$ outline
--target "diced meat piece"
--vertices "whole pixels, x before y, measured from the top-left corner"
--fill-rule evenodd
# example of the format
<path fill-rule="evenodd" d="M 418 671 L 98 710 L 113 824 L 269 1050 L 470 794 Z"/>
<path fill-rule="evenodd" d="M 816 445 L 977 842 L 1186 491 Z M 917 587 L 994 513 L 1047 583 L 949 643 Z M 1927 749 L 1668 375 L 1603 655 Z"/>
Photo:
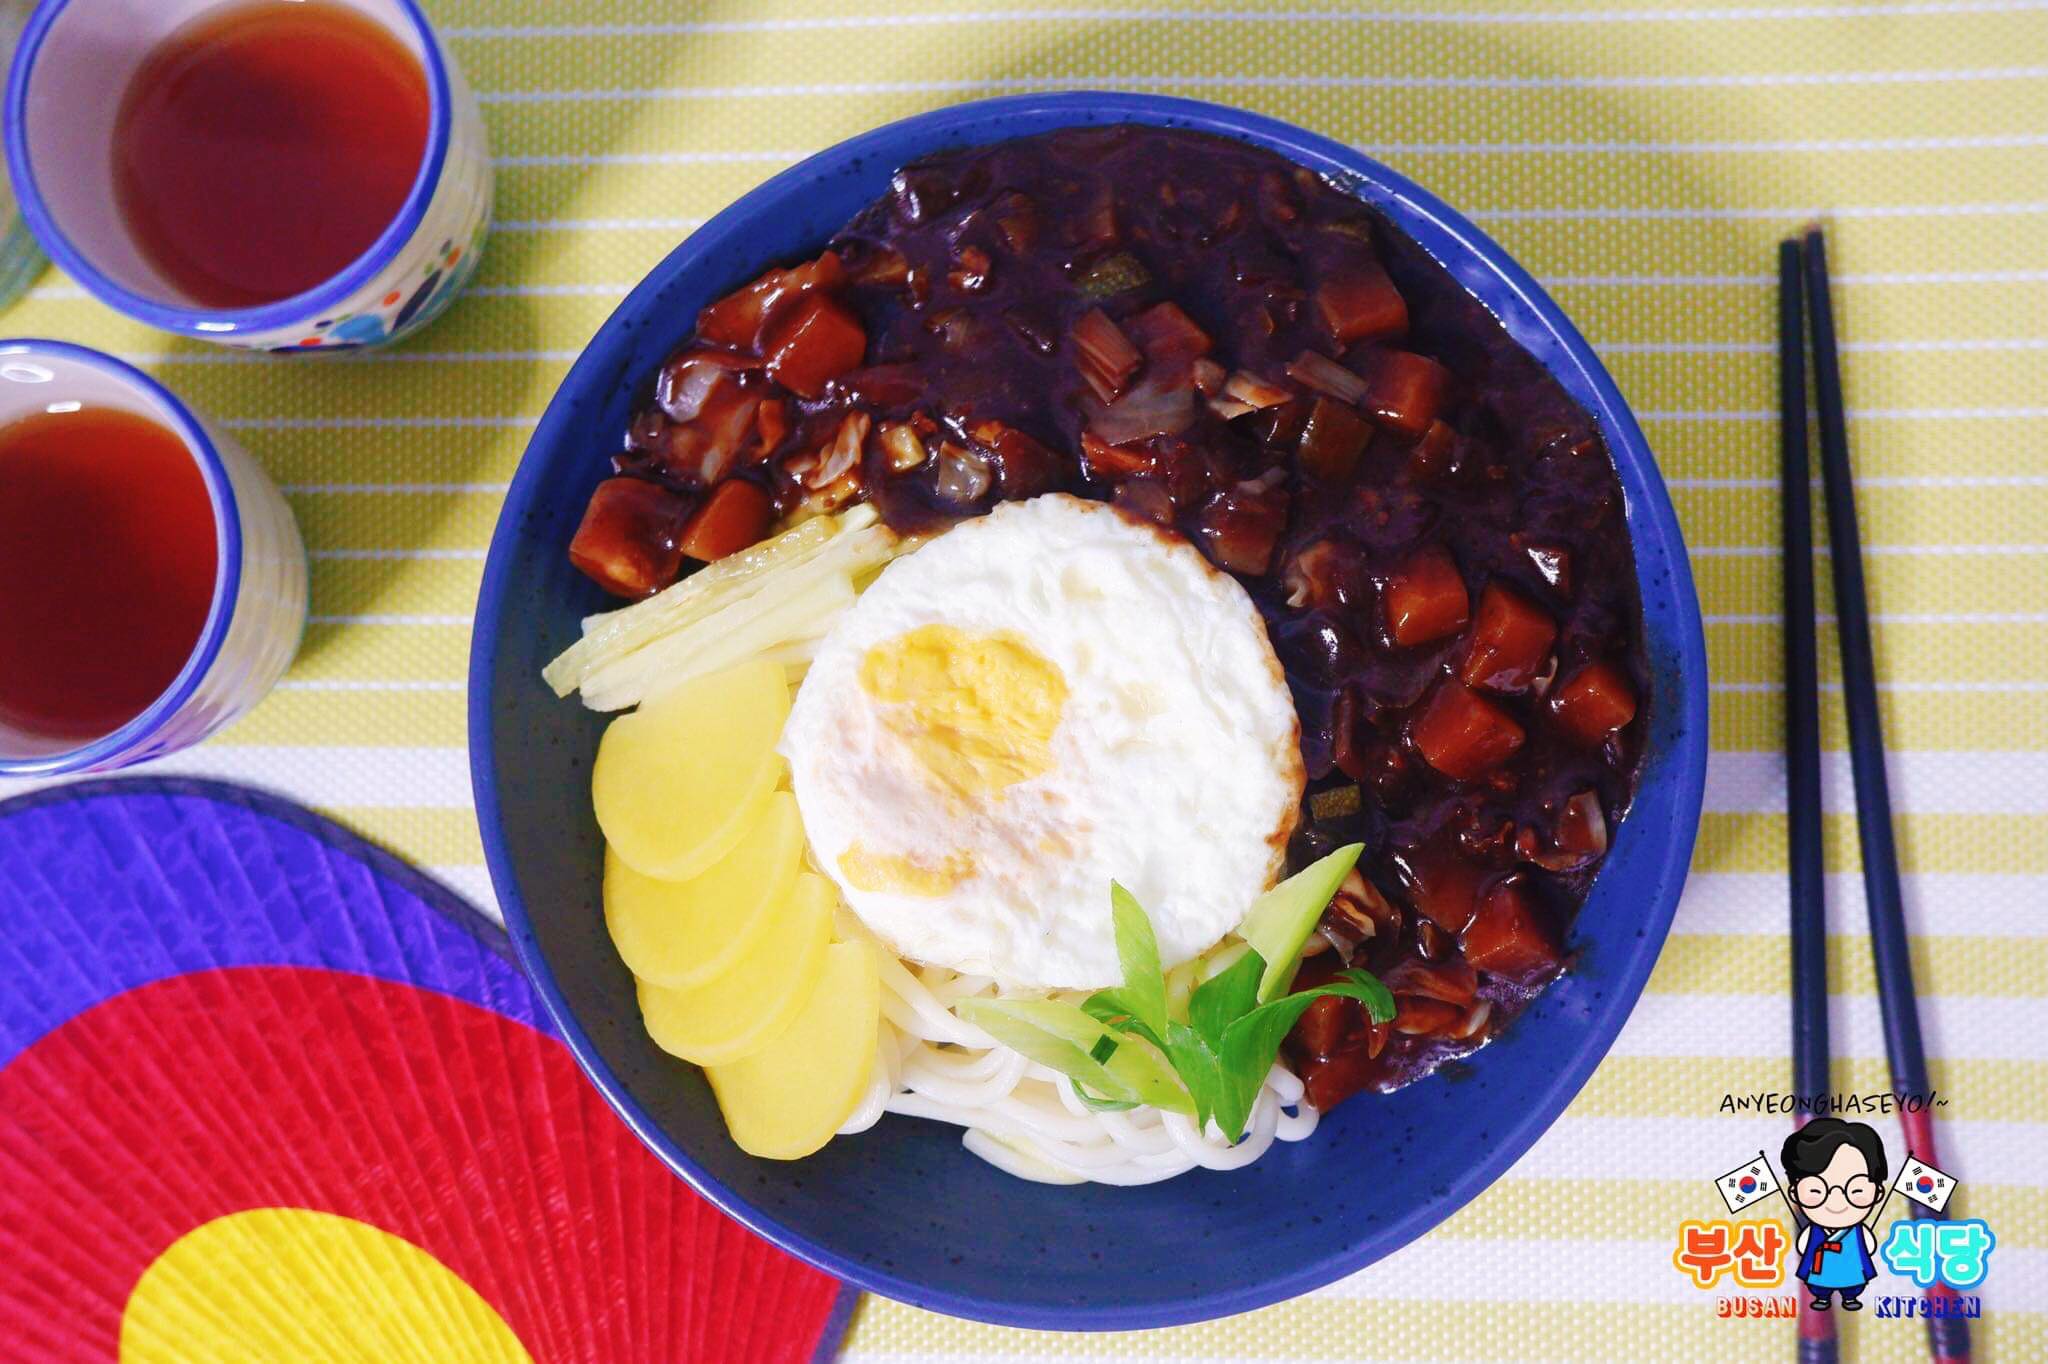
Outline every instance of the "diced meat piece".
<path fill-rule="evenodd" d="M 1336 616 L 1318 612 L 1308 612 L 1279 622 L 1272 631 L 1272 644 L 1283 666 L 1291 677 L 1325 687 L 1334 687 L 1361 670 L 1365 653 L 1353 634 Z"/>
<path fill-rule="evenodd" d="M 1436 418 L 1451 381 L 1450 372 L 1433 359 L 1407 352 L 1386 350 L 1374 356 L 1365 380 L 1367 392 L 1357 404 L 1381 423 L 1412 438 L 1422 437 Z"/>
<path fill-rule="evenodd" d="M 1592 746 L 1604 743 L 1608 735 L 1626 726 L 1635 717 L 1637 702 L 1634 687 L 1618 669 L 1605 662 L 1595 662 L 1581 669 L 1557 689 L 1550 699 L 1551 708 L 1560 727 L 1581 743 Z"/>
<path fill-rule="evenodd" d="M 919 400 L 925 393 L 926 378 L 919 366 L 911 364 L 885 364 L 868 366 L 841 376 L 839 392 L 852 402 L 866 407 L 882 409 L 900 408 Z"/>
<path fill-rule="evenodd" d="M 1352 477 L 1372 432 L 1369 423 L 1351 407 L 1319 395 L 1313 401 L 1302 431 L 1297 449 L 1302 467 L 1325 482 L 1344 483 Z"/>
<path fill-rule="evenodd" d="M 1392 860 L 1404 891 L 1416 910 L 1425 917 L 1422 928 L 1437 927 L 1452 935 L 1462 930 L 1476 911 L 1481 876 L 1470 861 L 1440 846 L 1395 848 Z"/>
<path fill-rule="evenodd" d="M 1154 472 L 1157 463 L 1156 458 L 1150 451 L 1108 444 L 1089 431 L 1082 436 L 1082 465 L 1085 476 L 1093 482 L 1117 482 L 1128 477 Z"/>
<path fill-rule="evenodd" d="M 993 455 L 996 480 L 1003 497 L 1013 500 L 1026 499 L 1053 488 L 1063 481 L 1063 460 L 1050 449 L 1018 428 L 990 420 L 976 423 L 969 428 L 969 435 Z"/>
<path fill-rule="evenodd" d="M 1362 405 L 1369 391 L 1366 381 L 1357 374 L 1320 353 L 1304 349 L 1287 365 L 1287 375 L 1315 391 L 1354 405 Z"/>
<path fill-rule="evenodd" d="M 1351 1046 L 1328 1057 L 1302 1061 L 1300 1069 L 1308 1104 L 1321 1112 L 1327 1112 L 1346 1099 L 1371 1085 L 1379 1075 L 1375 1049 Z"/>
<path fill-rule="evenodd" d="M 1082 315 L 1072 330 L 1077 367 L 1101 403 L 1113 403 L 1143 363 L 1143 354 L 1101 309 L 1095 308 Z"/>
<path fill-rule="evenodd" d="M 1197 515 L 1196 540 L 1214 563 L 1227 570 L 1249 576 L 1260 576 L 1268 570 L 1279 535 L 1284 533 L 1290 497 L 1284 483 L 1268 478 L 1245 482 L 1215 494 Z"/>
<path fill-rule="evenodd" d="M 1418 479 L 1428 480 L 1442 477 L 1453 471 L 1456 454 L 1456 431 L 1446 423 L 1439 419 L 1433 421 L 1411 449 L 1409 458 L 1411 470 Z"/>
<path fill-rule="evenodd" d="M 728 295 L 699 312 L 698 331 L 703 338 L 725 346 L 752 351 L 761 350 L 763 337 L 781 314 L 799 299 L 812 293 L 837 291 L 846 279 L 841 260 L 829 250 L 811 262 L 796 267 L 768 271 L 748 285 Z"/>
<path fill-rule="evenodd" d="M 1555 970 L 1560 961 L 1560 950 L 1543 912 L 1519 877 L 1502 880 L 1486 894 L 1477 913 L 1460 938 L 1466 960 L 1476 969 L 1526 984 Z"/>
<path fill-rule="evenodd" d="M 1257 412 L 1247 426 L 1256 439 L 1273 451 L 1283 451 L 1296 445 L 1312 402 L 1310 396 L 1297 396 Z"/>
<path fill-rule="evenodd" d="M 719 484 L 688 523 L 680 540 L 681 551 L 690 557 L 710 563 L 751 546 L 763 537 L 774 515 L 770 495 L 756 484 L 736 479 Z"/>
<path fill-rule="evenodd" d="M 606 590 L 629 599 L 650 596 L 675 580 L 684 554 L 679 541 L 693 505 L 689 498 L 648 480 L 617 476 L 600 483 L 590 499 L 569 551 L 572 563 Z"/>
<path fill-rule="evenodd" d="M 1464 1009 L 1460 1006 L 1418 996 L 1400 996 L 1396 998 L 1397 1009 L 1392 1025 L 1394 1031 L 1408 1035 L 1427 1036 L 1445 1034 L 1463 1022 Z"/>
<path fill-rule="evenodd" d="M 1406 332 L 1408 325 L 1408 310 L 1402 295 L 1377 261 L 1357 262 L 1319 282 L 1314 293 L 1315 306 L 1326 330 L 1340 346 L 1398 336 Z"/>
<path fill-rule="evenodd" d="M 1469 601 L 1464 581 L 1450 553 L 1439 545 L 1422 550 L 1388 578 L 1382 595 L 1388 636 L 1396 645 L 1411 646 L 1427 643 L 1458 632 L 1468 620 Z"/>
<path fill-rule="evenodd" d="M 1504 710 L 1454 679 L 1445 680 L 1411 723 L 1411 738 L 1422 757 L 1441 773 L 1461 781 L 1480 777 L 1511 756 L 1525 742 L 1524 730 Z"/>
<path fill-rule="evenodd" d="M 1380 977 L 1391 993 L 1401 996 L 1418 996 L 1442 1001 L 1462 1008 L 1471 1003 L 1477 992 L 1477 978 L 1473 968 L 1463 957 L 1451 956 L 1440 962 L 1429 962 L 1414 958 L 1404 958 Z"/>
<path fill-rule="evenodd" d="M 1211 494 L 1237 482 L 1227 460 L 1218 459 L 1206 450 L 1169 437 L 1149 442 L 1149 448 L 1158 452 L 1158 467 L 1154 476 L 1171 497 L 1175 505 L 1177 515 L 1193 511 L 1209 498 Z"/>
<path fill-rule="evenodd" d="M 1198 391 L 1206 397 L 1213 398 L 1219 395 L 1227 379 L 1227 373 L 1219 363 L 1205 357 L 1196 360 L 1191 368 L 1191 377 Z"/>
<path fill-rule="evenodd" d="M 1310 1003 L 1298 1022 L 1292 1035 L 1296 1043 L 1313 1055 L 1328 1055 L 1337 1051 L 1363 1031 L 1365 1016 L 1361 1005 L 1356 1001 L 1337 996 L 1325 996 Z"/>
<path fill-rule="evenodd" d="M 1145 355 L 1148 363 L 1155 366 L 1187 368 L 1196 357 L 1207 354 L 1211 347 L 1211 338 L 1177 305 L 1169 301 L 1157 304 L 1132 318 L 1126 323 L 1125 331 Z"/>
<path fill-rule="evenodd" d="M 859 367 L 865 351 L 866 335 L 862 325 L 845 307 L 827 296 L 817 294 L 804 300 L 786 319 L 772 330 L 767 350 L 769 376 L 802 397 L 818 398 L 828 382 Z"/>
<path fill-rule="evenodd" d="M 1507 694 L 1525 693 L 1543 668 L 1556 637 L 1556 624 L 1549 615 L 1517 592 L 1496 581 L 1489 583 L 1482 593 L 1472 636 L 1459 676 L 1469 685 Z"/>
<path fill-rule="evenodd" d="M 1177 512 L 1172 496 L 1160 483 L 1148 478 L 1133 478 L 1118 484 L 1112 500 L 1115 505 L 1137 516 L 1162 526 L 1172 526 Z"/>

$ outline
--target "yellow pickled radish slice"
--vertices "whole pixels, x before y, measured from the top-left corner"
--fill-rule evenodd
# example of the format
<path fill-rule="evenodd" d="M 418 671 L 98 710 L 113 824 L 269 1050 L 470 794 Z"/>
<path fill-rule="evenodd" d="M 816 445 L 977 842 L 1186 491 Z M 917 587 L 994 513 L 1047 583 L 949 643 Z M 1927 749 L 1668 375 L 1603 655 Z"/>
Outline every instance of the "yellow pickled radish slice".
<path fill-rule="evenodd" d="M 789 711 L 789 689 L 783 666 L 765 659 L 688 681 L 663 697 L 613 721 L 603 736 L 593 769 L 592 786 L 596 818 L 612 849 L 634 870 L 651 877 L 682 881 L 700 874 L 731 851 L 758 816 L 783 772 L 783 761 L 775 749 Z"/>
<path fill-rule="evenodd" d="M 874 949 L 862 942 L 838 942 L 827 950 L 820 980 L 807 1005 L 773 1043 L 739 1061 L 707 1067 L 706 1073 L 735 1142 L 752 1156 L 795 1160 L 819 1150 L 838 1131 L 861 1101 L 872 1078 L 879 1036 L 880 988 Z"/>
<path fill-rule="evenodd" d="M 676 990 L 639 981 L 638 999 L 649 1034 L 660 1047 L 678 1057 L 704 1066 L 737 1060 L 772 1043 L 808 1003 L 823 969 L 838 892 L 824 877 L 800 872 L 756 942 L 721 974 L 701 984 Z"/>
<path fill-rule="evenodd" d="M 619 954 L 633 974 L 648 983 L 677 989 L 706 982 L 732 965 L 760 937 L 792 886 L 803 855 L 803 828 L 794 796 L 777 790 L 733 849 L 699 875 L 684 881 L 661 880 L 638 873 L 612 850 L 607 853 L 603 892 L 605 919 Z"/>

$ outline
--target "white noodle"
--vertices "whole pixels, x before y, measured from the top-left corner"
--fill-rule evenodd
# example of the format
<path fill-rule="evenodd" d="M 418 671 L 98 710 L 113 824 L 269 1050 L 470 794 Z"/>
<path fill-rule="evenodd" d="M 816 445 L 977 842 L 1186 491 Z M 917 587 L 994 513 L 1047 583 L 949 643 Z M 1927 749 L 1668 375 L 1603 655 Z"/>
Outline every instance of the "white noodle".
<path fill-rule="evenodd" d="M 1190 1118 L 1149 1107 L 1102 1113 L 1084 1106 L 1061 1075 L 1001 1045 L 950 1012 L 961 999 L 995 994 L 994 982 L 929 966 L 914 972 L 878 944 L 882 970 L 884 1023 L 873 1084 L 841 1133 L 859 1132 L 873 1125 L 886 1112 L 961 1126 L 965 1149 L 1017 1178 L 1049 1183 L 1149 1184 L 1199 1168 L 1236 1170 L 1258 1159 L 1277 1141 L 1300 1141 L 1316 1130 L 1317 1114 L 1304 1100 L 1302 1081 L 1282 1064 L 1274 1064 L 1258 1094 L 1242 1141 L 1227 1144 L 1212 1122 L 1199 1132 Z M 1191 983 L 1222 968 L 1207 960 L 1180 978 Z M 842 936 L 865 933 L 841 915 Z"/>

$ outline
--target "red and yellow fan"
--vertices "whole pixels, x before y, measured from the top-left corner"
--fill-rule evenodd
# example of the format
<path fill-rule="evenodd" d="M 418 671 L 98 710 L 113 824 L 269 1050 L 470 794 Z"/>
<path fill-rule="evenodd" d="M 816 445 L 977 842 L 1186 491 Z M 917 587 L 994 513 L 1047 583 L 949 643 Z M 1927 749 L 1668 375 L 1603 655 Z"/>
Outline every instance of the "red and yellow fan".
<path fill-rule="evenodd" d="M 806 1361 L 828 1356 L 846 1315 L 839 1285 L 756 1238 L 695 1195 L 638 1143 L 582 1078 L 490 924 L 435 885 L 323 821 L 264 797 L 194 782 L 117 782 L 29 796 L 0 807 L 0 1333 L 11 1361 L 125 1360 Z"/>

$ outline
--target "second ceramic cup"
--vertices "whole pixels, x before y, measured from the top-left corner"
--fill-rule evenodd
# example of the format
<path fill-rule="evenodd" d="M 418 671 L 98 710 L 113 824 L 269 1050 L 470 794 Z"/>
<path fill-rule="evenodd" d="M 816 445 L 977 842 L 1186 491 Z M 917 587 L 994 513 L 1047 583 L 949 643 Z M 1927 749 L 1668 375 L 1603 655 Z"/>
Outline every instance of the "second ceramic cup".
<path fill-rule="evenodd" d="M 161 428 L 182 447 L 204 488 L 212 534 L 212 588 L 204 619 L 183 666 L 158 696 L 102 733 L 58 734 L 24 722 L 0 705 L 0 777 L 35 777 L 119 769 L 189 747 L 236 720 L 265 697 L 286 671 L 301 641 L 308 605 L 306 552 L 290 508 L 263 468 L 235 443 L 149 376 L 113 356 L 67 343 L 36 339 L 0 339 L 0 428 L 42 414 L 63 419 L 82 410 L 131 414 Z M 33 657 L 47 640 L 18 640 L 15 655 Z M 98 667 L 120 654 L 118 641 L 102 652 Z M 99 472 L 107 480 L 127 476 L 117 465 Z M 95 553 L 121 542 L 111 533 Z M 150 582 L 137 580 L 132 590 L 147 593 Z M 133 572 L 131 565 L 115 564 L 109 571 Z M 83 628 L 64 619 L 54 629 Z M 23 497 L 18 483 L 7 493 Z"/>
<path fill-rule="evenodd" d="M 109 306 L 165 330 L 241 348 L 303 351 L 379 344 L 418 330 L 445 308 L 474 272 L 490 221 L 491 165 L 476 100 L 414 0 L 316 0 L 373 25 L 419 63 L 429 100 L 424 154 L 403 205 L 370 245 L 337 273 L 289 297 L 249 307 L 200 307 L 153 262 L 120 212 L 115 143 L 121 93 L 163 43 L 224 11 L 251 8 L 251 0 L 43 0 L 23 32 L 9 75 L 4 116 L 7 159 L 23 214 L 46 251 L 75 280 Z"/>

